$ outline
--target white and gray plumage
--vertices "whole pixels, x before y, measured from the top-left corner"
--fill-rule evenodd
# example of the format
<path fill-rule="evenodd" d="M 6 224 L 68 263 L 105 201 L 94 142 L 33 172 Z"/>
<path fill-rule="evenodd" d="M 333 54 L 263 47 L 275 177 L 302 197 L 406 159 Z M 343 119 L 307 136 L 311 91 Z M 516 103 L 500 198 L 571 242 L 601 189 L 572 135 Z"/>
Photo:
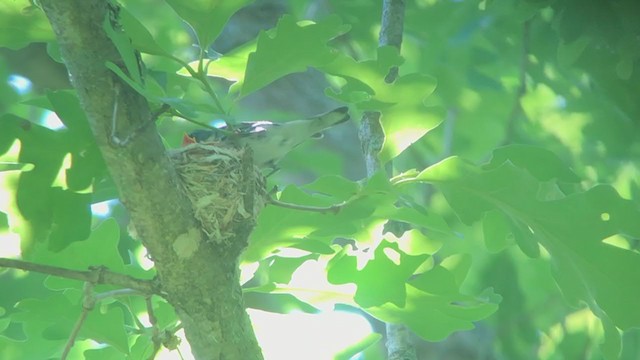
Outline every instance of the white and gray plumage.
<path fill-rule="evenodd" d="M 207 130 L 196 130 L 190 133 L 185 139 L 185 143 L 193 142 L 202 143 L 228 142 L 237 146 L 247 146 L 252 149 L 254 162 L 257 166 L 265 168 L 275 168 L 275 164 L 294 148 L 309 138 L 320 137 L 323 130 L 349 120 L 348 107 L 340 107 L 325 113 L 308 119 L 291 121 L 282 123 L 275 123 L 268 121 L 245 122 L 234 124 L 233 128 L 223 127 L 223 131 Z"/>

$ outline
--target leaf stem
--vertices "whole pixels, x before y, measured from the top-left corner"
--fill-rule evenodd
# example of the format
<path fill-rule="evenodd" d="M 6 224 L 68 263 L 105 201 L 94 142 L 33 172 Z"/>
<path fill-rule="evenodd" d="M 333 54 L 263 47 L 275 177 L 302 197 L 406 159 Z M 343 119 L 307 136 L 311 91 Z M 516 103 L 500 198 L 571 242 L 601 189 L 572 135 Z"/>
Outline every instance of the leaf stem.
<path fill-rule="evenodd" d="M 216 93 L 211 86 L 207 78 L 207 75 L 204 69 L 203 62 L 203 58 L 201 57 L 198 62 L 198 71 L 194 70 L 188 63 L 176 57 L 172 57 L 173 60 L 177 62 L 184 67 L 187 72 L 194 78 L 201 82 L 204 87 L 206 92 L 210 95 L 214 102 L 219 113 L 227 114 L 223 106 Z"/>
<path fill-rule="evenodd" d="M 271 197 L 268 197 L 268 203 L 273 205 L 296 210 L 308 211 L 312 212 L 331 213 L 337 213 L 347 204 L 346 200 L 340 203 L 325 207 L 321 207 L 305 205 L 294 204 L 280 201 Z"/>

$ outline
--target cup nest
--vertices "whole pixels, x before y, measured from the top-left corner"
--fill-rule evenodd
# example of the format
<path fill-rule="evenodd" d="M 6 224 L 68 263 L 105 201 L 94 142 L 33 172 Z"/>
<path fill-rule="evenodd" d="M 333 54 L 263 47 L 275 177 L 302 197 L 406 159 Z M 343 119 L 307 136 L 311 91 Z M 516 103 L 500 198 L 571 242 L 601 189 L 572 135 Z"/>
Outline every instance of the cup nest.
<path fill-rule="evenodd" d="M 200 221 L 203 230 L 214 243 L 221 244 L 227 243 L 239 235 L 247 236 L 255 224 L 255 220 L 266 202 L 265 179 L 260 170 L 253 163 L 250 149 L 229 147 L 216 144 L 206 144 L 196 143 L 175 150 L 169 155 L 181 180 L 181 185 L 184 192 L 191 201 L 195 217 Z"/>

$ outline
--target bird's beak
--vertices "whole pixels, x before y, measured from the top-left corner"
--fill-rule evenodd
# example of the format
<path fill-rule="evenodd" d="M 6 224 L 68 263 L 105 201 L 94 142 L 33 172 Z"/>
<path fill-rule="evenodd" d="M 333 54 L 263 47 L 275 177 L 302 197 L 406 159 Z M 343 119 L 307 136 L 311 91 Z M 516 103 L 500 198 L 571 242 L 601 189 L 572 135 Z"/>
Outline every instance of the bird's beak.
<path fill-rule="evenodd" d="M 190 135 L 185 133 L 183 137 L 182 144 L 183 147 L 188 145 L 191 144 L 197 143 L 195 137 L 191 136 Z"/>

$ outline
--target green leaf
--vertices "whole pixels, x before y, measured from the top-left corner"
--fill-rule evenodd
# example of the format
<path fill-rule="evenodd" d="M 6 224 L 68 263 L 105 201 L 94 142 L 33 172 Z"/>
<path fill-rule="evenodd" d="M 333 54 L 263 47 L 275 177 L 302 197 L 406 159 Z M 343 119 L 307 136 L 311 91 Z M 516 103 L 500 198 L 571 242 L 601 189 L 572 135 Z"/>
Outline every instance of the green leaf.
<path fill-rule="evenodd" d="M 145 88 L 143 84 L 137 82 L 126 73 L 116 64 L 111 62 L 106 62 L 105 66 L 124 81 L 135 90 L 135 91 L 144 96 L 149 100 L 152 101 L 156 100 L 151 95 Z"/>
<path fill-rule="evenodd" d="M 421 255 L 432 255 L 441 249 L 442 243 L 433 240 L 425 235 L 417 229 L 411 229 L 403 233 L 402 237 L 393 240 L 397 242 L 401 250 L 407 254 L 416 256 Z M 385 238 L 392 239 L 391 234 L 385 234 Z"/>
<path fill-rule="evenodd" d="M 459 290 L 460 280 L 456 274 L 457 270 L 439 266 L 435 267 L 411 280 L 406 288 L 407 299 L 404 307 L 398 307 L 393 304 L 387 304 L 366 309 L 372 315 L 386 322 L 401 323 L 407 326 L 418 335 L 430 341 L 440 341 L 455 331 L 469 330 L 474 327 L 473 323 L 487 317 L 497 310 L 500 298 L 489 291 L 477 297 L 461 294 Z"/>
<path fill-rule="evenodd" d="M 241 96 L 245 96 L 288 74 L 305 71 L 310 66 L 319 67 L 328 64 L 336 57 L 336 53 L 325 45 L 328 41 L 348 31 L 348 26 L 342 25 L 338 16 L 331 16 L 320 22 L 300 25 L 295 23 L 293 17 L 284 15 L 279 21 L 273 36 L 263 32 L 259 35 L 255 52 L 249 55 L 245 76 L 245 80 L 241 92 Z"/>
<path fill-rule="evenodd" d="M 52 228 L 50 233 L 48 246 L 51 251 L 59 251 L 76 241 L 87 238 L 90 234 L 91 214 L 90 206 L 91 200 L 91 194 L 82 194 L 70 191 L 66 191 L 59 188 L 53 188 L 51 192 L 52 212 Z"/>
<path fill-rule="evenodd" d="M 119 9 L 120 21 L 127 35 L 130 37 L 133 47 L 144 53 L 163 56 L 167 57 L 171 57 L 171 54 L 160 46 L 155 40 L 151 34 L 139 20 L 125 8 L 122 7 Z"/>
<path fill-rule="evenodd" d="M 130 78 L 135 83 L 143 87 L 142 74 L 142 70 L 141 59 L 137 56 L 139 55 L 134 48 L 129 37 L 122 30 L 113 28 L 109 18 L 108 17 L 104 19 L 103 26 L 104 31 L 116 47 L 121 57 L 127 71 L 127 78 Z"/>
<path fill-rule="evenodd" d="M 529 264 L 523 264 L 526 270 L 521 272 L 516 263 L 516 257 L 506 250 L 490 258 L 481 272 L 482 283 L 491 285 L 497 293 L 501 294 L 503 298 L 499 309 L 493 317 L 487 321 L 492 327 L 501 329 L 499 342 L 502 346 L 505 355 L 509 358 L 518 358 L 520 354 L 525 352 L 533 346 L 539 346 L 539 337 L 534 320 L 538 318 L 529 310 L 535 307 L 525 293 L 525 288 L 544 295 L 543 303 L 550 297 L 544 296 L 549 293 L 540 285 L 555 286 L 550 276 L 540 280 L 523 282 L 517 281 L 523 277 L 522 272 L 526 273 L 531 272 L 538 276 L 544 276 L 550 272 L 544 269 L 540 271 Z M 548 268 L 548 264 L 544 264 L 540 264 Z M 517 323 L 512 320 L 518 318 Z M 534 283 L 534 286 L 527 286 Z"/>
<path fill-rule="evenodd" d="M 12 162 L 0 162 L 0 172 L 13 171 L 29 171 L 33 169 L 33 165 L 31 164 L 20 163 Z"/>
<path fill-rule="evenodd" d="M 333 196 L 340 200 L 348 200 L 357 194 L 360 188 L 360 186 L 355 182 L 349 180 L 341 176 L 333 175 L 323 176 L 311 183 L 303 187 L 306 189 L 315 191 L 319 193 Z"/>
<path fill-rule="evenodd" d="M 8 217 L 6 213 L 1 211 L 0 212 L 0 231 L 6 231 L 9 227 Z M 2 313 L 3 309 L 1 307 L 0 309 L 0 313 Z"/>
<path fill-rule="evenodd" d="M 329 88 L 328 95 L 340 101 L 354 103 L 362 110 L 379 110 L 395 103 L 400 98 L 393 96 L 393 84 L 388 84 L 383 80 L 392 67 L 400 65 L 404 61 L 396 48 L 389 46 L 377 48 L 377 56 L 375 60 L 358 61 L 342 53 L 337 53 L 333 61 L 319 68 L 320 70 L 332 75 L 342 77 L 346 82 L 338 94 Z M 418 94 L 410 94 L 410 99 L 417 99 L 424 89 L 428 91 L 431 86 L 428 82 Z M 354 101 L 360 97 L 363 101 Z"/>
<path fill-rule="evenodd" d="M 100 312 L 98 309 L 90 312 L 85 323 L 81 329 L 80 336 L 90 338 L 98 342 L 109 344 L 126 355 L 129 351 L 127 337 L 125 330 L 124 315 L 121 308 L 117 307 L 108 307 Z"/>
<path fill-rule="evenodd" d="M 321 254 L 325 255 L 332 254 L 335 252 L 330 245 L 325 242 L 312 239 L 307 239 L 303 242 L 298 242 L 290 246 L 290 248 L 295 249 L 302 250 L 308 252 L 312 254 Z M 318 233 L 322 231 L 319 229 Z"/>
<path fill-rule="evenodd" d="M 285 284 L 290 283 L 293 272 L 303 263 L 309 259 L 314 257 L 310 255 L 309 256 L 297 257 L 299 258 L 281 257 L 277 256 L 273 257 L 272 261 L 269 267 L 269 281 L 277 283 Z"/>
<path fill-rule="evenodd" d="M 123 353 L 119 351 L 113 347 L 108 346 L 103 348 L 95 349 L 89 349 L 83 352 L 83 358 L 86 360 L 115 360 L 123 358 Z M 149 342 L 147 350 L 147 357 L 150 356 L 153 349 L 153 345 Z M 132 356 L 135 354 L 131 354 Z"/>
<path fill-rule="evenodd" d="M 581 57 L 585 50 L 591 42 L 590 38 L 586 36 L 582 36 L 574 41 L 568 42 L 561 42 L 558 47 L 558 51 L 557 55 L 558 59 L 558 63 L 564 66 L 570 66 L 574 64 Z"/>
<path fill-rule="evenodd" d="M 154 313 L 156 317 L 157 322 L 157 326 L 162 329 L 170 327 L 175 325 L 179 320 L 177 316 L 174 308 L 163 299 L 158 299 L 157 297 L 153 297 L 153 303 Z"/>
<path fill-rule="evenodd" d="M 483 168 L 490 169 L 498 167 L 508 161 L 512 163 L 516 166 L 527 170 L 537 179 L 541 181 L 546 181 L 555 180 L 568 183 L 576 183 L 580 181 L 577 175 L 570 169 L 566 165 L 563 160 L 551 151 L 538 146 L 524 145 L 510 145 L 494 149 L 490 162 Z"/>
<path fill-rule="evenodd" d="M 277 206 L 267 206 L 260 214 L 257 225 L 250 237 L 250 243 L 243 255 L 243 260 L 248 262 L 257 261 L 266 257 L 279 248 L 286 247 L 311 250 L 326 254 L 329 250 L 328 246 L 336 237 L 351 238 L 358 238 L 365 242 L 370 240 L 362 233 L 367 233 L 373 224 L 381 221 L 385 209 L 392 206 L 397 197 L 393 192 L 393 188 L 384 174 L 380 173 L 369 180 L 337 213 L 331 212 L 326 213 L 285 208 Z M 287 187 L 282 193 L 279 200 L 288 203 L 320 207 L 326 207 L 342 203 L 353 190 L 360 187 L 357 183 L 348 184 L 348 180 L 331 177 L 310 185 L 310 189 L 323 189 L 322 193 L 309 194 L 294 186 Z M 375 211 L 379 211 L 380 215 L 371 216 Z"/>
<path fill-rule="evenodd" d="M 201 49 L 206 49 L 218 37 L 226 23 L 233 14 L 251 1 L 247 0 L 196 0 L 187 2 L 178 0 L 165 0 L 180 17 L 186 21 L 195 31 Z"/>
<path fill-rule="evenodd" d="M 610 186 L 601 185 L 581 193 L 576 193 L 556 200 L 542 200 L 537 197 L 539 183 L 529 172 L 508 161 L 490 170 L 482 170 L 462 161 L 458 158 L 449 158 L 423 171 L 418 177 L 421 181 L 432 182 L 442 190 L 450 204 L 464 221 L 470 223 L 480 219 L 486 211 L 500 211 L 510 221 L 518 241 L 518 231 L 523 238 L 519 244 L 526 253 L 537 252 L 539 242 L 547 249 L 553 261 L 556 279 L 566 299 L 574 306 L 578 306 L 581 301 L 586 302 L 597 316 L 602 311 L 610 318 L 614 325 L 622 329 L 629 329 L 640 325 L 640 311 L 629 299 L 640 297 L 640 289 L 634 285 L 640 282 L 640 254 L 603 242 L 613 235 L 640 236 L 640 223 L 636 222 L 640 214 L 640 207 L 634 202 L 622 199 Z"/>
<path fill-rule="evenodd" d="M 498 252 L 503 250 L 513 243 L 509 240 L 509 235 L 512 234 L 510 227 L 510 223 L 503 213 L 493 210 L 486 212 L 483 222 L 483 232 L 485 244 L 488 250 L 492 252 Z"/>
<path fill-rule="evenodd" d="M 105 166 L 96 144 L 86 116 L 81 108 L 79 101 L 75 93 L 67 90 L 47 92 L 45 96 L 36 97 L 27 101 L 28 104 L 49 110 L 54 111 L 66 128 L 51 133 L 51 137 L 59 137 L 63 147 L 62 151 L 70 153 L 71 157 L 71 166 L 66 169 L 66 184 L 69 189 L 76 191 L 85 191 L 105 175 Z M 20 130 L 12 136 L 19 137 Z M 28 129 L 24 134 L 30 136 Z M 37 146 L 42 144 L 33 143 Z"/>
<path fill-rule="evenodd" d="M 400 65 L 403 61 L 396 48 L 388 46 L 377 49 L 377 60 L 367 60 L 359 62 L 343 54 L 339 54 L 334 61 L 319 69 L 332 75 L 342 77 L 346 82 L 339 93 L 329 89 L 328 95 L 341 101 L 355 103 L 360 110 L 381 111 L 381 121 L 385 135 L 385 141 L 378 157 L 383 164 L 396 157 L 406 149 L 440 124 L 444 117 L 441 109 L 432 107 L 425 107 L 424 100 L 433 93 L 436 87 L 436 79 L 428 75 L 416 73 L 401 76 L 392 83 L 386 83 L 385 78 L 392 67 Z"/>
<path fill-rule="evenodd" d="M 622 345 L 620 333 L 616 327 L 612 322 L 610 318 L 605 315 L 603 316 L 601 315 L 603 329 L 604 331 L 604 341 L 601 345 L 601 349 L 604 355 L 606 360 L 612 360 L 619 359 L 622 348 Z"/>
<path fill-rule="evenodd" d="M 375 248 L 374 257 L 368 261 L 362 270 L 358 270 L 356 257 L 347 255 L 336 256 L 329 264 L 327 274 L 328 280 L 334 284 L 356 283 L 357 290 L 354 300 L 362 307 L 378 306 L 389 302 L 399 307 L 404 307 L 406 299 L 405 283 L 414 272 L 428 256 L 424 255 L 412 256 L 401 251 L 397 244 L 383 241 Z"/>
<path fill-rule="evenodd" d="M 46 93 L 46 99 L 49 101 L 40 106 L 54 111 L 64 125 L 75 140 L 73 144 L 76 151 L 83 150 L 90 145 L 94 144 L 92 133 L 88 120 L 81 106 L 76 93 L 68 90 L 63 90 L 59 91 L 51 91 Z"/>
<path fill-rule="evenodd" d="M 382 335 L 378 333 L 372 333 L 363 339 L 336 354 L 333 360 L 347 360 L 354 359 L 355 356 L 376 344 L 382 339 Z"/>
<path fill-rule="evenodd" d="M 10 215 L 16 222 L 22 224 L 19 228 L 23 243 L 23 249 L 28 250 L 30 246 L 37 242 L 42 243 L 49 241 L 48 246 L 59 249 L 70 243 L 85 239 L 88 235 L 90 223 L 89 203 L 92 199 L 89 195 L 63 188 L 64 182 L 58 178 L 65 158 L 68 154 L 79 150 L 78 142 L 83 140 L 73 140 L 75 125 L 67 131 L 53 131 L 34 124 L 15 116 L 7 114 L 0 118 L 0 143 L 9 143 L 19 138 L 21 144 L 18 162 L 34 165 L 31 170 L 21 172 L 15 190 L 17 209 L 21 214 Z M 77 163 L 72 167 L 88 178 L 96 175 L 95 164 L 86 164 L 87 170 Z"/>
<path fill-rule="evenodd" d="M 207 71 L 207 75 L 226 79 L 235 83 L 230 90 L 230 92 L 236 92 L 236 89 L 243 85 L 246 74 L 245 73 L 249 59 L 249 55 L 256 51 L 257 40 L 253 40 L 239 46 L 227 53 L 209 62 L 206 67 Z M 192 66 L 198 64 L 195 61 Z"/>
<path fill-rule="evenodd" d="M 86 270 L 92 267 L 105 267 L 111 271 L 120 272 L 125 273 L 125 269 L 124 262 L 118 250 L 118 245 L 120 234 L 120 230 L 117 222 L 113 219 L 107 219 L 95 228 L 86 241 L 72 243 L 63 250 L 56 252 L 41 250 L 34 254 L 33 260 L 45 264 L 79 270 Z M 74 280 L 52 277 L 47 280 L 49 287 L 54 288 L 63 289 L 71 286 L 79 288 L 81 284 Z"/>
<path fill-rule="evenodd" d="M 426 108 L 421 102 L 412 104 L 405 101 L 396 106 L 383 110 L 381 121 L 385 134 L 385 141 L 378 157 L 383 164 L 395 158 L 429 132 L 441 124 L 444 118 L 441 108 Z M 428 86 L 426 83 L 422 86 Z M 399 87 L 402 85 L 395 85 Z"/>
<path fill-rule="evenodd" d="M 420 208 L 415 204 L 410 204 L 400 207 L 388 207 L 383 211 L 388 211 L 385 216 L 389 218 L 387 219 L 408 223 L 420 229 L 424 229 L 429 236 L 439 240 L 444 240 L 454 238 L 454 233 L 453 231 L 442 217 L 434 212 L 428 212 Z"/>
<path fill-rule="evenodd" d="M 257 309 L 274 313 L 287 314 L 292 312 L 299 311 L 306 313 L 317 313 L 320 311 L 312 306 L 298 299 L 294 296 L 289 294 L 275 294 L 250 291 L 244 293 L 243 298 L 244 303 L 247 308 Z"/>
<path fill-rule="evenodd" d="M 5 316 L 6 315 L 6 311 L 4 308 L 0 307 L 0 333 L 5 331 L 11 322 L 11 320 L 10 318 Z"/>
<path fill-rule="evenodd" d="M 84 191 L 90 187 L 105 175 L 105 165 L 90 128 L 88 120 L 81 107 L 78 98 L 74 93 L 67 91 L 56 91 L 47 93 L 47 98 L 56 114 L 66 127 L 67 145 L 71 154 L 71 165 L 66 171 L 66 183 L 69 189 L 76 191 Z"/>
<path fill-rule="evenodd" d="M 349 92 L 354 91 L 358 93 L 365 91 L 370 97 L 368 101 L 357 103 L 358 107 L 363 110 L 383 110 L 395 104 L 402 104 L 406 106 L 421 105 L 427 97 L 433 93 L 437 83 L 436 79 L 429 75 L 418 73 L 412 73 L 401 76 L 392 83 L 388 83 L 384 80 L 390 69 L 401 65 L 404 61 L 397 49 L 391 46 L 377 48 L 377 58 L 373 60 L 356 61 L 352 58 L 342 54 L 338 54 L 335 60 L 319 69 L 332 75 L 344 78 L 346 83 L 339 93 L 332 93 L 336 98 L 344 100 L 350 99 Z"/>
<path fill-rule="evenodd" d="M 21 323 L 39 325 L 38 334 L 31 334 L 35 344 L 41 336 L 45 339 L 55 341 L 61 346 L 65 343 L 82 311 L 82 304 L 70 301 L 65 295 L 55 294 L 46 299 L 25 299 L 17 305 L 18 312 L 12 315 L 12 320 Z M 106 309 L 104 314 L 97 310 L 90 312 L 79 334 L 79 338 L 90 338 L 100 342 L 108 343 L 124 353 L 128 353 L 128 348 L 126 336 L 124 329 L 124 320 L 122 312 L 119 308 L 114 307 Z M 52 355 L 41 357 L 48 358 Z"/>
<path fill-rule="evenodd" d="M 31 43 L 40 42 L 47 42 L 54 39 L 54 34 L 44 13 L 37 7 L 26 0 L 18 1 L 4 1 L 0 2 L 0 47 L 7 47 L 14 50 L 22 48 Z"/>
<path fill-rule="evenodd" d="M 152 340 L 150 335 L 143 335 L 136 338 L 135 343 L 131 346 L 130 353 L 130 359 L 146 359 L 152 357 L 154 348 L 154 344 Z M 117 358 L 112 359 L 116 360 Z M 102 358 L 98 358 L 97 360 Z M 89 359 L 89 357 L 86 358 Z"/>
<path fill-rule="evenodd" d="M 69 301 L 61 295 L 57 294 L 44 300 L 28 299 L 22 299 L 15 307 L 15 312 L 11 314 L 11 319 L 14 324 L 21 327 L 24 333 L 25 340 L 17 340 L 4 336 L 0 337 L 0 354 L 4 358 L 13 358 L 15 357 L 27 359 L 38 358 L 42 359 L 54 357 L 64 345 L 66 340 L 62 339 L 54 340 L 46 339 L 43 335 L 44 331 L 54 323 L 61 327 L 67 327 L 70 331 L 73 325 L 73 321 L 79 314 L 79 307 L 74 308 L 69 305 Z"/>
<path fill-rule="evenodd" d="M 278 248 L 300 245 L 304 243 L 318 231 L 325 230 L 329 231 L 315 238 L 324 240 L 328 244 L 334 237 L 340 234 L 352 234 L 355 230 L 354 226 L 347 222 L 341 223 L 339 219 L 344 218 L 345 214 L 327 214 L 290 209 L 273 206 L 268 206 L 260 212 L 257 225 L 250 237 L 250 244 L 243 256 L 244 261 L 257 261 L 265 257 Z M 294 187 L 290 186 L 285 189 L 280 197 L 280 201 L 313 206 L 328 206 L 338 203 L 338 199 L 325 196 L 311 196 Z"/>
<path fill-rule="evenodd" d="M 536 258 L 540 256 L 540 248 L 536 239 L 535 235 L 533 231 L 526 223 L 522 222 L 514 221 L 512 224 L 512 232 L 514 236 L 515 241 L 523 252 L 528 256 L 532 258 Z"/>

